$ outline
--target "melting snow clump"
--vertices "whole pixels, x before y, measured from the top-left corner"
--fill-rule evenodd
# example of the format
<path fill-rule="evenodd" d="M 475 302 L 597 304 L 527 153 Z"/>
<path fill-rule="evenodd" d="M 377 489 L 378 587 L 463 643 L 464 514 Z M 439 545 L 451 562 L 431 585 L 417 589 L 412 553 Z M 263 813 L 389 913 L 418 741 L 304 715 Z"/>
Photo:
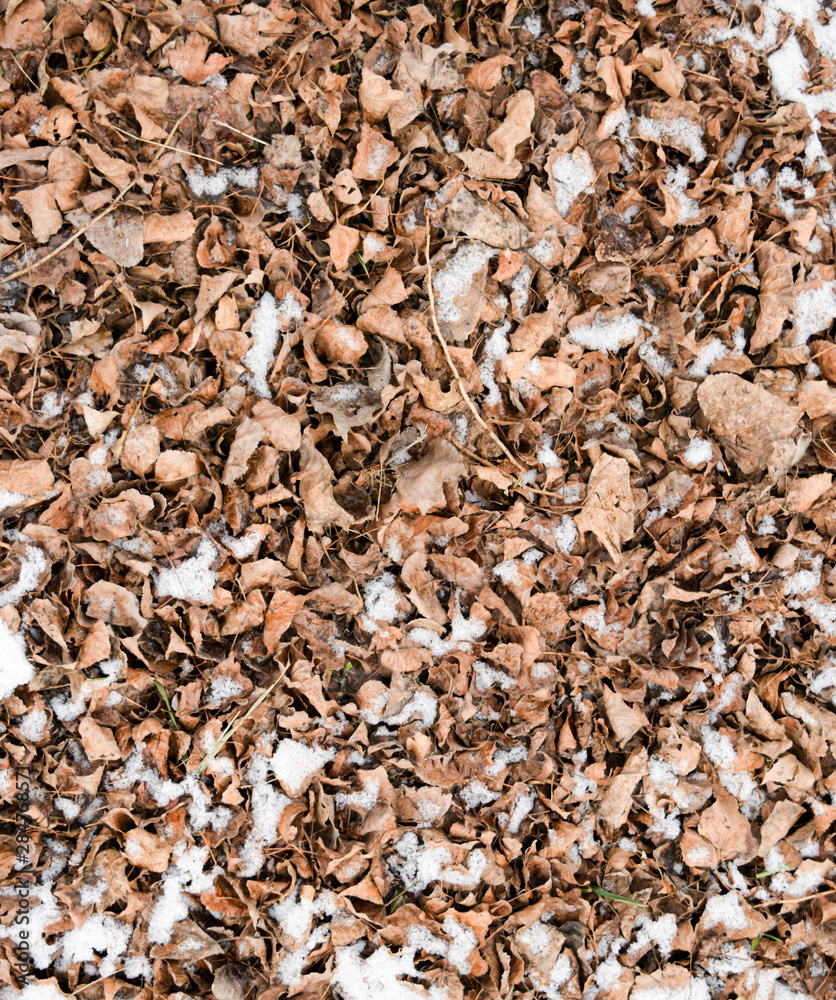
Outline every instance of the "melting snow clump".
<path fill-rule="evenodd" d="M 595 179 L 595 173 L 591 159 L 586 151 L 578 146 L 573 153 L 565 153 L 557 156 L 553 162 L 552 169 L 555 192 L 555 200 L 558 211 L 564 217 L 568 214 L 577 197 L 582 194 L 592 190 Z"/>
<path fill-rule="evenodd" d="M 242 378 L 248 382 L 256 393 L 265 398 L 272 397 L 267 381 L 274 359 L 279 337 L 279 315 L 275 297 L 268 291 L 263 296 L 253 315 L 250 331 L 252 338 L 252 345 L 242 359 L 244 365 L 250 370 L 251 374 Z"/>
<path fill-rule="evenodd" d="M 477 244 L 470 244 L 459 249 L 433 277 L 433 289 L 437 300 L 436 311 L 439 320 L 452 325 L 462 319 L 462 313 L 455 300 L 469 293 L 475 277 L 488 260 L 496 254 L 496 250 L 485 248 Z"/>
<path fill-rule="evenodd" d="M 376 622 L 381 621 L 391 624 L 399 615 L 399 594 L 395 584 L 395 576 L 391 573 L 385 572 L 380 576 L 372 579 L 363 588 L 365 611 L 363 618 L 363 625 L 368 631 L 377 632 Z"/>
<path fill-rule="evenodd" d="M 604 319 L 599 312 L 591 323 L 577 326 L 569 332 L 568 336 L 571 341 L 591 350 L 598 350 L 606 353 L 616 353 L 636 339 L 642 326 L 646 324 L 639 318 L 628 312 L 614 317 Z"/>
<path fill-rule="evenodd" d="M 0 490 L 0 511 L 4 510 L 10 507 L 15 506 L 23 502 L 27 499 L 26 495 L 13 491 L 3 490 Z"/>
<path fill-rule="evenodd" d="M 164 569 L 157 574 L 156 585 L 158 597 L 169 597 L 204 606 L 210 606 L 214 599 L 214 590 L 219 575 L 209 568 L 218 554 L 214 546 L 207 538 L 202 538 L 195 554 L 176 566 Z"/>
<path fill-rule="evenodd" d="M 446 846 L 422 844 L 415 832 L 408 832 L 395 845 L 396 856 L 390 859 L 388 863 L 391 872 L 396 875 L 410 892 L 420 893 L 433 882 L 439 881 L 450 886 L 473 889 L 479 884 L 488 862 L 482 849 L 473 849 L 468 856 L 466 866 L 453 866 L 451 853 Z"/>
<path fill-rule="evenodd" d="M 207 175 L 199 163 L 194 170 L 186 174 L 190 188 L 197 197 L 217 197 L 223 194 L 231 184 L 243 188 L 251 189 L 256 187 L 259 181 L 259 171 L 257 167 L 247 168 L 221 168 L 215 175 Z"/>
<path fill-rule="evenodd" d="M 33 665 L 28 661 L 26 641 L 22 632 L 15 634 L 0 617 L 0 701 L 5 701 L 14 691 L 17 687 L 27 684 L 34 678 L 35 672 Z"/>
<path fill-rule="evenodd" d="M 707 154 L 702 141 L 703 129 L 685 117 L 680 117 L 667 121 L 659 121 L 643 116 L 636 122 L 639 129 L 659 144 L 666 144 L 677 143 L 686 147 L 689 151 L 694 162 L 698 164 L 705 160 Z"/>
<path fill-rule="evenodd" d="M 48 565 L 47 560 L 42 550 L 36 545 L 27 545 L 21 559 L 19 576 L 17 581 L 0 590 L 0 607 L 18 604 L 26 596 L 36 588 L 41 577 Z"/>
<path fill-rule="evenodd" d="M 175 847 L 174 856 L 175 860 L 162 877 L 163 890 L 149 917 L 147 936 L 152 944 L 168 944 L 171 939 L 175 924 L 187 919 L 191 902 L 184 893 L 198 895 L 213 888 L 215 876 L 222 873 L 218 867 L 207 873 L 202 872 L 209 855 L 209 848 L 193 847 L 187 850 L 184 841 Z"/>
<path fill-rule="evenodd" d="M 693 467 L 701 465 L 711 461 L 713 457 L 713 447 L 711 443 L 697 436 L 691 440 L 683 455 L 683 459 L 685 463 Z"/>

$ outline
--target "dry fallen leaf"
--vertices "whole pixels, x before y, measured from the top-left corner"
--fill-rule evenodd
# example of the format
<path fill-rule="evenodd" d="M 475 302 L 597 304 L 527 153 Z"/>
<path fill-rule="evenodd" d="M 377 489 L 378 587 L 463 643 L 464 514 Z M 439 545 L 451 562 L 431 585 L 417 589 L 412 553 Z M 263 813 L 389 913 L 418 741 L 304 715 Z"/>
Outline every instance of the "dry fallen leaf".
<path fill-rule="evenodd" d="M 791 465 L 799 457 L 794 438 L 801 416 L 801 410 L 783 401 L 767 390 L 751 383 L 734 374 L 709 375 L 701 384 L 697 392 L 698 400 L 711 428 L 728 454 L 736 463 L 744 474 L 752 474 L 764 470 L 769 466 L 781 464 Z"/>
<path fill-rule="evenodd" d="M 467 474 L 467 470 L 457 450 L 450 444 L 442 439 L 436 438 L 431 441 L 424 456 L 420 459 L 404 467 L 397 481 L 397 491 L 402 511 L 419 510 L 423 515 L 447 505 L 443 487 L 445 483 L 457 483 L 460 478 Z"/>
<path fill-rule="evenodd" d="M 404 96 L 403 92 L 394 89 L 388 80 L 364 67 L 362 78 L 359 89 L 359 102 L 367 121 L 373 124 L 379 121 L 387 115 L 391 108 L 397 104 Z"/>
<path fill-rule="evenodd" d="M 353 520 L 347 511 L 338 504 L 333 495 L 333 471 L 316 447 L 308 431 L 302 434 L 300 453 L 300 472 L 298 476 L 299 494 L 304 504 L 307 526 L 314 534 L 320 534 L 328 525 L 335 524 L 347 528 Z"/>
<path fill-rule="evenodd" d="M 139 263 L 144 256 L 143 223 L 140 215 L 118 209 L 88 227 L 85 236 L 93 246 L 120 267 L 132 267 Z"/>
<path fill-rule="evenodd" d="M 592 532 L 614 560 L 620 558 L 623 544 L 633 538 L 634 528 L 635 505 L 630 485 L 630 468 L 626 460 L 603 454 L 593 467 L 583 508 L 575 517 L 575 522 L 579 530 Z"/>
<path fill-rule="evenodd" d="M 836 807 L 836 608 L 831 540 L 836 536 L 836 357 L 828 24 L 815 7 L 754 0 L 740 15 L 721 4 L 486 5 L 251 2 L 124 5 L 7 0 L 0 14 L 2 145 L 0 219 L 0 652 L 0 796 L 10 810 L 28 785 L 27 838 L 2 851 L 3 870 L 39 884 L 29 895 L 30 949 L 15 937 L 23 900 L 5 900 L 4 1000 L 172 996 L 229 1000 L 338 997 L 342 1000 L 540 996 L 577 1000 L 795 1000 L 832 994 Z"/>

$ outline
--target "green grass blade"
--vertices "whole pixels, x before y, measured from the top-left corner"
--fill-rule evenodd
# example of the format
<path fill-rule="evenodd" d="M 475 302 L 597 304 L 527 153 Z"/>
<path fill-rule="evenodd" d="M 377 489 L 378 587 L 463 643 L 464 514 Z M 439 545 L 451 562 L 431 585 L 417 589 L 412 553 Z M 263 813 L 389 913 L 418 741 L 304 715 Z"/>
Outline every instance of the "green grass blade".
<path fill-rule="evenodd" d="M 600 898 L 607 901 L 615 901 L 641 907 L 645 906 L 646 904 L 631 898 L 611 893 L 597 886 L 588 886 L 583 889 L 583 892 L 591 892 L 595 894 Z"/>
<path fill-rule="evenodd" d="M 217 755 L 226 743 L 243 723 L 247 721 L 268 696 L 281 678 L 277 678 L 256 700 L 243 717 L 239 719 L 237 713 L 210 750 L 206 754 L 197 769 L 198 776 L 202 775 L 207 766 Z"/>
<path fill-rule="evenodd" d="M 756 874 L 755 879 L 762 879 L 778 873 L 786 871 L 791 869 L 791 866 L 785 865 L 777 869 L 766 871 Z"/>
<path fill-rule="evenodd" d="M 165 689 L 161 682 L 154 678 L 154 683 L 165 705 L 171 726 L 172 729 L 176 731 L 180 729 L 175 717 L 169 698 Z"/>

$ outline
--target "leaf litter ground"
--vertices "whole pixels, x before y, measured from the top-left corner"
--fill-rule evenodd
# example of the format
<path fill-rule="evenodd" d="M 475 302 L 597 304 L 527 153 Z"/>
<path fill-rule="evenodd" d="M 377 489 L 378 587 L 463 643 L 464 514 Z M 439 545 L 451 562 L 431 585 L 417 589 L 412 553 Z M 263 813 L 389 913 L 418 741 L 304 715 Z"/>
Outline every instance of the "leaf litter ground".
<path fill-rule="evenodd" d="M 0 23 L 0 279 L 0 515 L 0 696 L 3 700 L 1 1000 L 336 997 L 340 1000 L 457 1000 L 513 996 L 568 1000 L 794 1000 L 835 995 L 836 698 L 836 389 L 834 215 L 836 21 L 818 0 L 765 0 L 743 7 L 697 2 L 401 3 L 104 3 L 7 0 Z"/>

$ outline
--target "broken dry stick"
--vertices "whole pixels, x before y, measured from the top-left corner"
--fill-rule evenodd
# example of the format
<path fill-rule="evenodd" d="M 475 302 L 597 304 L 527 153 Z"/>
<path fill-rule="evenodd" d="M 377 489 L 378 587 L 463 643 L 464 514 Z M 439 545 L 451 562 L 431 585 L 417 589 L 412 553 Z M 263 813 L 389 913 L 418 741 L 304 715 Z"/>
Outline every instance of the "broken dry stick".
<path fill-rule="evenodd" d="M 432 269 L 430 258 L 430 247 L 431 231 L 428 225 L 426 247 L 427 281 L 431 321 L 434 332 L 441 346 L 448 366 L 455 379 L 461 395 L 476 421 L 518 470 L 523 474 L 528 471 L 525 467 L 510 451 L 498 436 L 482 418 L 468 394 L 461 377 L 452 359 L 446 342 L 441 333 L 436 316 Z"/>

